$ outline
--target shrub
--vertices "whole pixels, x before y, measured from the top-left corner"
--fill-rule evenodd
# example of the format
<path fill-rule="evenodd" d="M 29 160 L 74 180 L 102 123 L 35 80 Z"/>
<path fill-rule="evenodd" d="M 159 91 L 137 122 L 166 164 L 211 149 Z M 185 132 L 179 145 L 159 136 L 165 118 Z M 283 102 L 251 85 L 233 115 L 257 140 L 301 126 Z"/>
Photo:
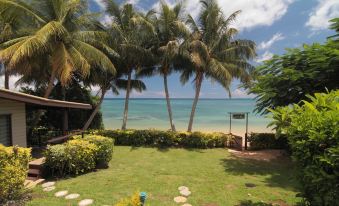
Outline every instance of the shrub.
<path fill-rule="evenodd" d="M 129 198 L 126 198 L 121 200 L 116 204 L 114 205 L 117 206 L 142 206 L 142 204 L 140 200 L 140 197 L 139 192 L 136 192 L 134 195 Z"/>
<path fill-rule="evenodd" d="M 282 149 L 289 150 L 288 142 L 287 140 L 287 136 L 285 135 L 281 135 L 277 136 L 276 134 L 272 133 L 251 133 L 249 137 L 248 136 L 248 140 L 250 143 L 250 149 L 256 150 L 265 149 Z"/>
<path fill-rule="evenodd" d="M 64 176 L 68 174 L 77 175 L 91 170 L 95 168 L 96 164 L 96 155 L 98 151 L 98 147 L 94 144 L 93 144 L 88 141 L 84 140 L 77 139 L 75 140 L 71 140 L 66 143 L 52 146 L 48 146 L 48 147 L 45 153 L 46 161 L 46 166 L 49 171 L 54 175 L 56 174 L 60 176 Z"/>
<path fill-rule="evenodd" d="M 9 201 L 15 201 L 20 200 L 23 196 L 25 192 L 24 187 L 24 182 L 27 176 L 28 164 L 31 158 L 31 151 L 30 149 L 15 147 L 6 147 L 0 144 L 0 205 L 4 204 Z"/>
<path fill-rule="evenodd" d="M 109 162 L 112 158 L 113 151 L 114 141 L 113 139 L 97 135 L 86 135 L 83 140 L 84 140 L 96 145 L 98 149 L 96 153 L 96 158 L 95 156 L 96 164 L 107 166 Z M 75 136 L 74 139 L 79 139 L 82 137 L 80 136 Z"/>
<path fill-rule="evenodd" d="M 119 130 L 101 130 L 99 131 L 95 131 L 92 133 L 99 135 L 112 138 L 115 140 L 115 145 L 138 146 L 146 146 L 167 147 L 178 146 L 190 148 L 204 148 L 225 147 L 229 146 L 232 140 L 233 140 L 233 136 L 231 135 L 220 133 L 207 133 L 195 132 L 191 133 L 179 132 L 166 131 L 154 130 L 125 130 L 127 131 Z"/>
<path fill-rule="evenodd" d="M 280 131 L 287 134 L 289 143 L 291 147 L 293 157 L 299 168 L 301 185 L 303 190 L 302 196 L 306 198 L 310 205 L 338 205 L 337 199 L 339 196 L 339 181 L 338 181 L 339 167 L 339 90 L 324 94 L 318 93 L 313 97 L 309 96 L 310 101 L 304 101 L 302 105 L 293 105 L 293 107 L 288 107 L 277 109 L 272 111 L 275 125 L 278 125 Z"/>

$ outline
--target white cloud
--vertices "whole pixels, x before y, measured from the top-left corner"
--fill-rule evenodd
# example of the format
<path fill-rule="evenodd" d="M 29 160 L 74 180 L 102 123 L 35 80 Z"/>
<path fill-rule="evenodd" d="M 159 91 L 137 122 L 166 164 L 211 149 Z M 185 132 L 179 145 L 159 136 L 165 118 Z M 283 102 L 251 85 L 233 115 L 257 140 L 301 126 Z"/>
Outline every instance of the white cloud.
<path fill-rule="evenodd" d="M 270 51 L 265 51 L 264 54 L 263 54 L 255 60 L 256 62 L 260 63 L 267 60 L 271 59 L 273 57 L 273 53 L 269 52 Z"/>
<path fill-rule="evenodd" d="M 252 94 L 248 95 L 250 94 L 247 94 L 247 91 L 238 88 L 231 92 L 232 96 L 232 98 L 253 98 L 256 97 Z"/>
<path fill-rule="evenodd" d="M 271 39 L 265 42 L 266 41 L 261 42 L 258 47 L 258 49 L 268 49 L 276 42 L 280 40 L 283 40 L 285 38 L 281 33 L 277 33 L 273 35 Z"/>
<path fill-rule="evenodd" d="M 310 14 L 310 16 L 307 22 L 306 21 L 306 26 L 310 27 L 313 30 L 318 30 L 327 29 L 329 25 L 329 20 L 331 19 L 339 16 L 339 1 L 337 0 L 318 0 L 318 4 L 313 10 Z"/>
<path fill-rule="evenodd" d="M 220 6 L 223 10 L 226 16 L 227 16 L 238 10 L 242 10 L 242 13 L 238 17 L 234 25 L 237 28 L 241 30 L 245 29 L 249 29 L 258 26 L 268 26 L 272 25 L 275 21 L 279 20 L 287 11 L 290 4 L 296 0 L 235 0 L 218 0 Z M 185 0 L 185 8 L 186 12 L 191 14 L 195 19 L 198 16 L 201 8 L 200 0 Z M 140 8 L 141 0 L 127 0 L 127 2 L 135 4 L 138 9 L 143 9 L 147 10 L 151 8 L 158 8 L 159 4 L 159 0 L 148 8 Z M 167 3 L 172 6 L 178 1 L 175 0 L 163 0 Z M 97 4 L 103 8 L 103 0 L 94 0 Z"/>
<path fill-rule="evenodd" d="M 235 0 L 237 1 L 231 0 L 219 0 L 219 3 L 223 10 L 226 16 L 232 13 L 237 10 L 242 10 L 242 13 L 238 17 L 235 26 L 240 29 L 249 29 L 258 26 L 268 26 L 272 25 L 275 21 L 279 20 L 283 16 L 284 16 L 287 11 L 289 6 L 295 0 Z"/>
<path fill-rule="evenodd" d="M 15 87 L 16 80 L 17 82 L 20 78 L 20 76 L 10 76 L 9 81 L 9 86 L 10 90 L 18 90 L 20 87 L 21 86 Z M 4 88 L 4 79 L 5 79 L 3 75 L 1 76 L 0 77 L 0 88 Z"/>

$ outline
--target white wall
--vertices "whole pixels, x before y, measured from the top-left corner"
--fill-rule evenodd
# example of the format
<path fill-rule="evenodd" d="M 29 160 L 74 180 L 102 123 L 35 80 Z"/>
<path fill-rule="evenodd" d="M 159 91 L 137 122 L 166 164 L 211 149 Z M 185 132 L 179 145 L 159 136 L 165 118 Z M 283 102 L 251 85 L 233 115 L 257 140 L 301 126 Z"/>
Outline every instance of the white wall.
<path fill-rule="evenodd" d="M 22 147 L 26 147 L 27 145 L 26 130 L 26 118 L 25 103 L 8 100 L 2 99 L 0 97 L 0 114 L 9 114 L 11 115 L 12 137 L 12 143 L 13 145 L 17 145 Z"/>

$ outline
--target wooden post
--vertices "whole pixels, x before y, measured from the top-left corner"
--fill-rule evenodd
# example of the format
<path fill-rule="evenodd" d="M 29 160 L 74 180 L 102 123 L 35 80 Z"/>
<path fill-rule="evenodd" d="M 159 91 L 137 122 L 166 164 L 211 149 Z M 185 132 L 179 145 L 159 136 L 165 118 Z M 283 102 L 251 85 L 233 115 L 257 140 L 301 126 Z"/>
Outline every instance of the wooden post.
<path fill-rule="evenodd" d="M 68 111 L 66 107 L 63 111 L 63 123 L 62 127 L 63 135 L 67 135 L 68 127 Z"/>
<path fill-rule="evenodd" d="M 245 141 L 245 150 L 247 150 L 247 144 L 248 138 L 247 140 L 248 136 L 248 113 L 246 113 L 246 126 Z"/>
<path fill-rule="evenodd" d="M 231 125 L 232 113 L 229 113 L 230 117 L 230 123 L 229 132 L 231 135 Z"/>

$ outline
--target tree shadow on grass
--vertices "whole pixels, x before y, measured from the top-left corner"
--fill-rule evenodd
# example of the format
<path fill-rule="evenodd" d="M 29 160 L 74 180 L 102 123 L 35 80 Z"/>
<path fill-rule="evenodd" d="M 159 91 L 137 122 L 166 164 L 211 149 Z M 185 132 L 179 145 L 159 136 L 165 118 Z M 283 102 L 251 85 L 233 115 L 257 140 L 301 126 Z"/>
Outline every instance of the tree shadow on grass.
<path fill-rule="evenodd" d="M 267 176 L 265 180 L 266 185 L 271 187 L 275 187 L 288 188 L 294 191 L 298 191 L 298 183 L 295 176 L 295 169 L 291 161 L 287 159 L 275 159 L 270 161 L 266 161 L 250 159 L 235 157 L 231 157 L 229 158 L 221 159 L 221 163 L 224 167 L 226 172 L 229 174 L 241 176 L 246 175 L 256 175 Z"/>

